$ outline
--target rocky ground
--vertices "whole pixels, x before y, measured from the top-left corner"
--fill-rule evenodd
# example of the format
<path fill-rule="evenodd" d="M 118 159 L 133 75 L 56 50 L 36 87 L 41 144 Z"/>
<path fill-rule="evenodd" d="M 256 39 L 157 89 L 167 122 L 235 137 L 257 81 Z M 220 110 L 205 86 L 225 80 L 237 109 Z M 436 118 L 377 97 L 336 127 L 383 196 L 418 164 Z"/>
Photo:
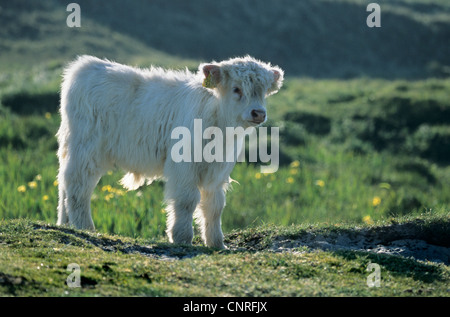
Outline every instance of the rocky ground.
<path fill-rule="evenodd" d="M 371 229 L 358 229 L 351 231 L 336 232 L 325 235 L 315 233 L 314 231 L 306 232 L 301 236 L 295 239 L 291 239 L 283 237 L 277 237 L 273 243 L 271 249 L 276 252 L 291 252 L 303 247 L 310 249 L 315 249 L 332 251 L 341 250 L 366 251 L 368 252 L 381 253 L 406 257 L 411 257 L 417 260 L 437 262 L 438 263 L 450 264 L 450 253 L 449 242 L 443 237 L 440 239 L 431 235 L 420 233 L 418 229 L 418 224 L 410 223 L 379 227 Z"/>

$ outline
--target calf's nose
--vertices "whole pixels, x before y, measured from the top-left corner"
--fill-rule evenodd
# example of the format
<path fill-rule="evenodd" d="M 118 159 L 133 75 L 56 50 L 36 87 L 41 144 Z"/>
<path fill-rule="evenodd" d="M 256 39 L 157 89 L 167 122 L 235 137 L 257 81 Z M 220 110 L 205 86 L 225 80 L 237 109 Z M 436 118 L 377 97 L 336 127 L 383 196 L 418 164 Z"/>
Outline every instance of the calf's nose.
<path fill-rule="evenodd" d="M 259 123 L 264 122 L 264 121 L 266 117 L 266 112 L 263 110 L 252 110 L 251 112 L 252 120 Z"/>

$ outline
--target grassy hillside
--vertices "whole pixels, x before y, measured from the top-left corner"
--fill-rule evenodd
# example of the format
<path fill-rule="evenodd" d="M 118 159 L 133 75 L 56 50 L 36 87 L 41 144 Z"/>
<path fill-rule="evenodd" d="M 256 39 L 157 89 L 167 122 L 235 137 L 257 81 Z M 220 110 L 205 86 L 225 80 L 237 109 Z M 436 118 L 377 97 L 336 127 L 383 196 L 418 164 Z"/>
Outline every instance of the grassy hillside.
<path fill-rule="evenodd" d="M 448 284 L 450 280 L 450 272 L 448 266 L 431 262 L 421 262 L 389 254 L 338 250 L 321 251 L 301 245 L 281 253 L 273 248 L 275 241 L 288 237 L 292 240 L 308 233 L 314 235 L 337 235 L 341 232 L 354 229 L 339 228 L 295 227 L 283 228 L 269 227 L 232 233 L 225 239 L 231 249 L 224 251 L 218 251 L 199 246 L 173 246 L 164 241 L 138 239 L 77 231 L 37 222 L 17 220 L 0 222 L 0 252 L 3 257 L 0 263 L 0 296 L 181 296 L 185 297 L 208 296 L 448 296 Z M 449 219 L 428 219 L 410 235 L 427 235 L 438 228 L 448 237 Z M 376 263 L 380 268 L 380 287 L 369 287 L 367 281 L 371 272 L 367 270 L 370 263 Z M 72 262 L 79 265 L 80 287 L 67 287 L 67 279 L 72 272 L 68 267 Z M 377 227 L 372 227 L 372 232 L 378 231 Z"/>
<path fill-rule="evenodd" d="M 165 0 L 149 1 L 137 0 L 124 2 L 119 0 L 101 1 L 80 0 L 82 28 L 67 28 L 66 23 L 66 2 L 55 0 L 32 2 L 24 0 L 0 1 L 0 17 L 3 27 L 0 31 L 1 45 L 0 64 L 26 65 L 40 63 L 52 59 L 63 61 L 83 52 L 129 62 L 184 65 L 174 57 L 192 60 L 220 60 L 236 55 L 251 54 L 279 65 L 286 69 L 288 75 L 324 78 L 334 77 L 343 78 L 366 76 L 386 78 L 423 78 L 431 76 L 448 76 L 450 63 L 450 4 L 444 0 L 434 1 L 418 0 L 380 1 L 382 28 L 369 28 L 366 24 L 366 6 L 371 1 L 349 0 L 332 1 L 328 0 L 284 0 L 280 1 L 262 0 L 233 0 L 222 2 L 197 0 L 191 1 Z"/>

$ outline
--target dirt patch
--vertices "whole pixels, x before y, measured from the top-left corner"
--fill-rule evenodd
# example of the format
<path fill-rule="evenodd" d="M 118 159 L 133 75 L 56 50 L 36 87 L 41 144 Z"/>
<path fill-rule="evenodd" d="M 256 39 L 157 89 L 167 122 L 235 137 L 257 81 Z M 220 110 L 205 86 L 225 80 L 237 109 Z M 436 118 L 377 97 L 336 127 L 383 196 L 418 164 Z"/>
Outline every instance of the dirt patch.
<path fill-rule="evenodd" d="M 415 222 L 416 223 L 396 224 L 396 225 L 350 230 L 339 230 L 324 233 L 313 231 L 306 231 L 297 237 L 286 237 L 280 236 L 275 238 L 270 249 L 276 252 L 291 252 L 303 247 L 310 249 L 316 249 L 330 251 L 344 250 L 355 251 L 363 251 L 381 254 L 388 254 L 411 258 L 418 260 L 442 263 L 446 265 L 450 265 L 450 254 L 449 231 L 443 234 L 438 230 L 434 231 L 432 227 L 424 230 L 423 223 Z"/>

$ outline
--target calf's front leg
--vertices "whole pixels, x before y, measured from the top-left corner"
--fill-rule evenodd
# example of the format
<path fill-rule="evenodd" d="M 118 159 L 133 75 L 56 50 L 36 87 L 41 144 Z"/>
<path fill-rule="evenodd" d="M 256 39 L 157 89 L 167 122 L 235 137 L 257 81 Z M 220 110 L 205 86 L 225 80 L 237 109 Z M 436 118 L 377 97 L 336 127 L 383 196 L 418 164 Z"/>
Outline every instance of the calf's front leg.
<path fill-rule="evenodd" d="M 202 234 L 202 238 L 205 244 L 209 247 L 213 247 L 221 249 L 225 249 L 226 248 L 223 242 L 223 235 L 221 227 L 221 217 L 222 211 L 225 205 L 225 191 L 221 188 L 212 191 L 204 190 L 201 191 L 201 198 L 200 203 L 195 215 L 196 221 L 200 228 Z"/>
<path fill-rule="evenodd" d="M 165 198 L 167 205 L 166 212 L 167 210 L 167 227 L 166 232 L 171 243 L 182 244 L 192 244 L 193 230 L 192 224 L 193 220 L 193 213 L 200 199 L 200 191 L 195 187 L 191 187 L 173 186 L 169 181 L 166 185 Z"/>

